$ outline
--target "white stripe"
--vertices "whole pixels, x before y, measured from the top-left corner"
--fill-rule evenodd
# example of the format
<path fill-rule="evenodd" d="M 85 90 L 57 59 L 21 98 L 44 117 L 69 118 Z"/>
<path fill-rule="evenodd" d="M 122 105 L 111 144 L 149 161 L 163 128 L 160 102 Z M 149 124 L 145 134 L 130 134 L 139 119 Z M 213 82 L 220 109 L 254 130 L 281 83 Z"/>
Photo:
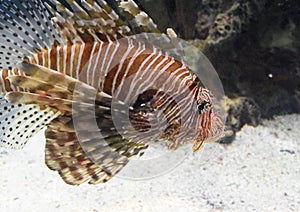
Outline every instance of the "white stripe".
<path fill-rule="evenodd" d="M 163 92 L 164 90 L 164 95 L 160 98 L 165 98 L 166 95 L 171 93 L 171 94 L 175 95 L 176 93 L 177 95 L 180 94 L 180 89 L 179 91 L 180 85 L 177 84 L 179 83 L 174 83 L 174 81 L 171 83 L 165 83 L 162 88 Z M 183 70 L 186 68 L 183 66 L 181 66 L 181 67 L 172 72 L 169 77 L 170 80 L 177 80 L 181 79 L 179 77 L 187 72 Z M 172 98 L 175 96 L 171 96 L 167 98 Z M 178 72 L 183 72 L 181 73 L 178 76 Z"/>
<path fill-rule="evenodd" d="M 115 41 L 114 42 L 114 49 L 111 55 L 110 54 L 110 58 L 107 64 L 107 66 L 104 72 L 105 74 L 106 77 L 108 73 L 113 67 L 111 67 L 112 59 L 113 61 L 114 56 L 119 48 L 120 44 L 118 40 L 117 40 Z M 113 65 L 115 65 L 114 63 Z"/>
<path fill-rule="evenodd" d="M 185 113 L 188 113 L 188 108 L 185 107 L 187 107 L 191 104 L 192 100 L 189 96 L 190 96 L 190 92 L 189 88 L 186 88 L 186 85 L 183 86 L 180 81 L 180 85 L 177 84 L 179 83 L 172 83 L 173 86 L 168 86 L 170 87 L 169 88 L 166 92 L 166 89 L 162 90 L 164 91 L 165 95 L 159 98 L 166 98 L 164 97 L 168 94 L 172 94 L 173 95 L 169 97 L 165 100 L 167 101 L 171 101 L 171 99 L 174 99 L 180 107 L 181 111 L 185 111 Z M 175 71 L 174 70 L 175 74 L 179 71 L 182 71 L 184 67 L 181 67 Z M 182 98 L 183 91 L 185 91 L 188 95 L 184 98 Z M 185 71 L 179 75 L 177 76 L 188 73 Z M 180 78 L 175 76 L 175 80 L 180 80 L 178 79 Z M 193 95 L 190 97 L 193 98 Z M 165 84 L 169 84 L 171 83 L 167 83 Z M 175 86 L 176 84 L 176 87 L 173 87 Z M 162 112 L 161 110 L 160 112 Z"/>
<path fill-rule="evenodd" d="M 61 46 L 57 46 L 56 49 L 56 57 L 57 71 L 60 72 L 61 72 L 60 69 L 60 50 Z"/>
<path fill-rule="evenodd" d="M 192 92 L 189 90 L 190 89 L 185 87 L 181 89 L 183 92 L 189 94 L 183 98 L 179 101 L 178 100 L 178 104 L 180 107 L 181 113 L 181 117 L 190 117 L 191 107 L 192 106 L 196 105 L 194 104 L 193 104 L 195 100 L 194 101 L 194 96 Z M 194 110 L 192 108 L 192 111 L 195 111 L 197 112 L 197 109 L 196 106 Z M 183 121 L 186 123 L 186 120 Z"/>
<path fill-rule="evenodd" d="M 36 60 L 36 64 L 39 64 L 39 60 L 37 54 L 33 54 L 34 59 Z"/>
<path fill-rule="evenodd" d="M 85 43 L 82 43 L 80 46 L 80 50 L 78 60 L 76 71 L 76 79 L 79 79 L 79 75 L 81 62 L 83 53 L 84 51 Z"/>
<path fill-rule="evenodd" d="M 90 84 L 90 70 L 92 62 L 94 58 L 94 52 L 96 47 L 98 43 L 99 42 L 94 42 L 92 50 L 90 56 L 88 63 L 87 72 L 86 70 L 87 78 L 87 84 L 91 85 Z M 94 65 L 96 65 L 95 63 Z"/>
<path fill-rule="evenodd" d="M 70 71 L 69 76 L 72 77 L 73 69 L 73 65 L 75 53 L 76 43 L 74 43 L 71 48 L 71 52 L 70 63 Z"/>
<path fill-rule="evenodd" d="M 104 77 L 101 75 L 100 76 L 102 77 L 99 77 L 98 82 L 98 88 L 102 88 L 104 83 L 104 78 L 107 75 L 107 70 L 104 68 L 106 63 L 107 63 L 107 56 L 110 49 L 113 44 L 110 39 L 108 35 L 107 37 L 108 41 L 108 44 L 105 49 L 106 51 L 104 53 L 104 57 L 102 61 L 101 62 L 102 65 L 99 71 L 103 73 L 104 73 Z"/>
<path fill-rule="evenodd" d="M 51 54 L 52 48 L 48 50 L 48 67 L 50 70 L 51 66 Z"/>
<path fill-rule="evenodd" d="M 190 125 L 194 123 L 193 120 L 197 119 L 197 118 L 199 115 L 197 108 L 195 104 L 194 105 L 192 100 L 191 102 L 187 102 L 184 104 L 188 104 L 190 107 L 189 107 L 186 109 L 181 110 L 181 116 L 183 120 L 183 124 L 182 124 L 185 129 L 191 129 L 196 127 Z M 190 108 L 192 106 L 195 106 L 195 108 Z M 182 106 L 181 104 L 180 106 Z"/>
<path fill-rule="evenodd" d="M 107 73 L 112 69 L 110 68 L 114 68 L 111 65 L 112 61 L 114 57 L 114 56 L 119 48 L 120 44 L 118 40 L 116 40 L 115 42 L 114 40 L 114 45 L 115 43 L 114 48 L 112 54 L 111 53 L 110 58 L 107 64 L 107 66 L 105 70 L 101 70 L 104 71 L 104 77 L 102 81 L 99 83 L 103 82 L 102 83 L 101 87 L 104 86 L 105 77 L 109 74 Z M 113 64 L 113 66 L 115 65 L 117 64 Z M 109 36 L 108 39 L 110 40 Z"/>
<path fill-rule="evenodd" d="M 25 76 L 24 72 L 19 69 L 17 69 L 17 74 L 15 75 Z M 20 91 L 22 89 L 19 87 L 17 87 L 17 91 Z"/>
<path fill-rule="evenodd" d="M 9 79 L 10 88 L 14 91 L 18 90 L 16 88 L 13 84 L 12 84 L 10 80 Z M 11 70 L 8 71 L 8 76 L 14 76 L 15 75 L 13 71 Z"/>
<path fill-rule="evenodd" d="M 45 52 L 43 51 L 41 52 L 42 62 L 42 66 L 45 66 L 45 57 L 44 59 L 45 55 Z"/>
<path fill-rule="evenodd" d="M 132 39 L 127 39 L 128 45 L 126 52 L 124 53 L 121 59 L 119 64 L 118 65 L 118 69 L 115 74 L 112 85 L 112 95 L 114 95 L 115 91 L 115 87 L 119 73 L 122 68 L 125 61 L 128 57 L 128 56 L 130 53 L 133 48 L 134 50 L 134 47 Z"/>
<path fill-rule="evenodd" d="M 193 81 L 193 76 L 189 74 L 189 75 L 183 78 L 180 84 L 180 86 L 186 86 L 189 84 L 186 82 L 191 81 Z"/>
<path fill-rule="evenodd" d="M 139 92 L 138 88 L 136 88 L 136 84 L 137 86 L 142 83 L 141 82 L 145 81 L 145 79 L 143 79 L 143 76 L 147 74 L 149 71 L 149 69 L 160 57 L 161 52 L 156 53 L 157 48 L 153 48 L 153 53 L 151 55 L 155 56 L 148 65 L 143 71 L 141 71 L 141 67 L 136 74 L 136 75 L 132 81 L 133 86 L 131 90 L 130 88 L 130 95 L 131 93 L 133 97 L 136 97 L 138 95 L 135 93 Z M 128 98 L 130 97 L 128 94 L 128 97 L 125 102 L 128 102 Z M 137 74 L 142 73 L 139 75 Z"/>
<path fill-rule="evenodd" d="M 18 75 L 25 76 L 24 72 L 19 69 L 17 69 L 18 71 Z"/>
<path fill-rule="evenodd" d="M 171 66 L 174 62 L 175 61 L 174 58 L 171 58 L 170 62 L 166 65 L 160 70 L 159 70 L 164 63 L 170 58 L 167 53 L 166 55 L 165 53 L 163 60 L 158 63 L 154 68 L 154 69 L 145 70 L 145 72 L 151 72 L 150 75 L 148 75 L 147 79 L 143 79 L 143 82 L 139 84 L 141 85 L 136 89 L 136 93 L 139 92 L 138 94 L 143 93 L 144 90 L 147 90 L 147 88 L 151 88 L 156 82 L 156 79 L 160 77 L 161 75 L 165 73 L 165 70 Z M 161 51 L 160 51 L 158 55 L 158 56 L 162 56 L 163 55 Z M 155 75 L 156 75 L 153 80 L 152 77 Z"/>
<path fill-rule="evenodd" d="M 28 57 L 29 63 L 32 63 L 32 56 L 30 57 Z"/>
<path fill-rule="evenodd" d="M 91 86 L 95 87 L 96 88 L 97 88 L 95 84 L 96 70 L 98 66 L 100 56 L 102 51 L 102 47 L 104 43 L 105 42 L 100 41 L 99 46 L 99 47 L 96 58 L 94 68 L 93 67 L 92 79 Z M 97 87 L 98 85 L 98 89 L 102 90 L 101 86 L 100 88 L 98 83 Z M 102 78 L 102 76 L 99 76 L 99 78 Z M 102 73 L 102 70 L 99 71 Z"/>
<path fill-rule="evenodd" d="M 175 101 L 176 103 L 179 107 L 180 112 L 184 111 L 183 112 L 187 113 L 189 112 L 188 107 L 192 104 L 190 104 L 191 102 L 187 100 L 190 95 L 190 93 L 188 89 L 187 91 L 188 95 L 183 98 L 182 97 L 185 92 L 182 92 L 186 89 L 180 89 L 175 92 L 169 91 L 164 92 L 165 94 L 159 98 L 162 99 L 166 98 L 167 93 L 168 94 L 172 94 L 163 102 L 167 102 L 161 104 L 159 110 L 158 114 L 161 115 L 164 111 L 169 105 L 172 101 Z M 172 83 L 172 84 L 177 85 L 176 83 Z M 176 91 L 174 90 L 179 88 L 178 87 L 173 90 Z M 169 104 L 166 104 L 166 103 L 170 102 Z M 171 113 L 170 111 L 169 113 Z M 155 97 L 154 98 L 155 100 Z"/>
<path fill-rule="evenodd" d="M 133 56 L 131 58 L 128 64 L 124 74 L 121 79 L 119 87 L 117 90 L 117 92 L 115 96 L 118 98 L 119 95 L 125 81 L 128 73 L 132 65 L 135 61 L 137 57 L 141 55 L 141 54 L 145 49 L 145 44 L 142 45 L 139 41 L 138 43 L 138 47 L 135 52 Z"/>
<path fill-rule="evenodd" d="M 155 55 L 156 55 L 156 53 L 157 49 L 155 47 L 152 52 L 141 64 L 139 68 L 135 74 L 134 78 L 132 80 L 132 84 L 130 85 L 129 92 L 127 93 L 132 94 L 137 81 L 139 81 L 139 75 L 143 74 L 142 73 L 142 70 L 147 62 Z M 126 100 L 125 98 L 124 102 L 128 102 L 129 100 L 130 95 L 127 95 Z M 152 61 L 148 64 L 147 68 L 148 67 L 153 63 L 154 63 L 155 60 L 154 58 L 154 61 Z"/>
<path fill-rule="evenodd" d="M 67 44 L 63 46 L 63 64 L 64 68 L 63 69 L 63 73 L 66 74 L 67 62 L 67 49 L 68 45 Z"/>
<path fill-rule="evenodd" d="M 180 116 L 183 121 L 182 122 L 182 129 L 190 129 L 186 131 L 189 131 L 194 129 L 194 131 L 198 131 L 200 128 L 199 129 L 200 120 L 199 118 L 200 116 L 196 107 L 194 108 L 188 108 L 189 112 L 187 113 L 182 113 L 181 116 Z M 191 105 L 193 105 L 192 103 Z"/>

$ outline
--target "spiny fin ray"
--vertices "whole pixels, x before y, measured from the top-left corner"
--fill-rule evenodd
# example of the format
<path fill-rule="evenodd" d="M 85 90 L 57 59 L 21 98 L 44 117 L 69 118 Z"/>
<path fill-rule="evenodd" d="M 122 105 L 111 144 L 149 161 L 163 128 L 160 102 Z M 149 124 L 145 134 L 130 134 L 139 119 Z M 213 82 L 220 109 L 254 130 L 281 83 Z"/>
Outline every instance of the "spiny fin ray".
<path fill-rule="evenodd" d="M 42 108 L 34 104 L 30 104 L 26 105 L 18 103 L 11 103 L 5 100 L 4 96 L 0 94 L 0 146 L 3 147 L 17 149 L 23 148 L 30 138 L 36 134 L 51 122 L 55 118 L 60 114 L 47 107 Z"/>
<path fill-rule="evenodd" d="M 0 52 L 0 69 L 10 69 L 15 66 L 18 62 L 22 61 L 24 57 L 30 56 L 45 48 L 49 48 L 56 41 L 63 43 L 64 41 L 61 37 L 59 27 L 51 20 L 51 16 L 40 0 L 23 1 L 19 0 L 15 0 L 13 1 L 1 1 L 0 8 L 0 39 L 1 43 Z"/>

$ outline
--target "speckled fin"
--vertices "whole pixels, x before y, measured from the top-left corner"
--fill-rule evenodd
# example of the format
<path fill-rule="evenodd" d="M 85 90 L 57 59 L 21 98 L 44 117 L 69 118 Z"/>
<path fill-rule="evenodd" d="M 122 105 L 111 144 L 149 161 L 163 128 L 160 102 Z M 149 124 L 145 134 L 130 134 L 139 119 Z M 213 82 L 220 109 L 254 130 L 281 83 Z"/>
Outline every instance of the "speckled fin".
<path fill-rule="evenodd" d="M 60 28 L 52 21 L 50 13 L 48 11 L 40 0 L 32 0 L 28 1 L 16 0 L 1 0 L 0 5 L 0 69 L 10 69 L 15 66 L 18 62 L 22 61 L 24 57 L 32 55 L 41 50 L 52 46 L 56 41 L 62 44 L 63 40 L 60 35 Z"/>
<path fill-rule="evenodd" d="M 6 79 L 6 78 L 10 76 L 14 76 L 17 74 L 24 75 L 19 70 L 15 69 L 16 70 L 1 70 L 0 73 L 0 146 L 8 148 L 19 149 L 23 147 L 28 141 L 32 137 L 50 123 L 53 119 L 57 117 L 58 113 L 54 110 L 47 106 L 41 107 L 35 104 L 30 104 L 26 105 L 18 103 L 12 103 L 8 102 L 5 98 L 5 93 L 13 91 L 22 91 L 19 87 L 15 86 Z"/>
<path fill-rule="evenodd" d="M 131 156 L 141 153 L 147 146 L 146 144 L 125 140 L 115 128 L 111 115 L 111 97 L 103 92 L 97 92 L 97 90 L 75 79 L 41 66 L 24 62 L 19 66 L 26 75 L 15 75 L 8 78 L 13 85 L 24 90 L 7 92 L 6 98 L 12 103 L 33 104 L 37 104 L 42 107 L 48 105 L 53 109 L 59 111 L 60 116 L 53 120 L 49 123 L 45 134 L 46 138 L 45 160 L 49 168 L 58 172 L 67 184 L 77 185 L 87 181 L 92 184 L 100 183 L 104 183 L 121 170 L 128 161 Z"/>
<path fill-rule="evenodd" d="M 42 109 L 38 105 L 32 104 L 25 105 L 19 104 L 13 104 L 9 103 L 5 100 L 3 95 L 0 95 L 0 116 L 1 114 L 0 123 L 0 146 L 8 148 L 19 149 L 23 147 L 28 141 L 32 137 L 46 126 L 58 115 L 48 107 Z"/>

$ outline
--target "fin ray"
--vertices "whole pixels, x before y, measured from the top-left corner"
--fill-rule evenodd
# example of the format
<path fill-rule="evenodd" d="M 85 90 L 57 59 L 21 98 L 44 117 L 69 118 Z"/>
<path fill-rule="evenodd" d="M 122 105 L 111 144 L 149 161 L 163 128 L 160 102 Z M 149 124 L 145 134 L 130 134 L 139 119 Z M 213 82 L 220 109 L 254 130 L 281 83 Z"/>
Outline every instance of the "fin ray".
<path fill-rule="evenodd" d="M 36 53 L 36 51 L 40 51 L 44 48 L 49 48 L 56 41 L 63 43 L 64 41 L 61 37 L 58 26 L 52 21 L 51 16 L 40 0 L 33 0 L 24 2 L 20 0 L 11 0 L 7 1 L 1 1 L 0 8 L 0 37 L 3 42 L 0 48 L 0 52 L 4 53 L 0 55 L 0 60 L 2 64 L 0 64 L 0 69 L 8 69 L 13 67 L 25 57 Z M 8 57 L 5 55 L 11 55 Z"/>
<path fill-rule="evenodd" d="M 41 108 L 38 105 L 32 104 L 25 105 L 21 104 L 16 104 L 10 103 L 5 100 L 3 95 L 0 95 L 0 112 L 1 116 L 0 121 L 0 146 L 8 148 L 21 149 L 27 142 L 27 141 L 41 130 L 55 118 L 59 115 L 49 107 Z"/>
<path fill-rule="evenodd" d="M 128 161 L 128 158 L 119 154 L 112 148 L 108 147 L 108 143 L 99 138 L 97 143 L 95 141 L 98 157 L 96 162 L 95 159 L 91 159 L 92 155 L 83 150 L 76 135 L 75 129 L 68 127 L 68 131 L 64 131 L 60 126 L 65 126 L 61 122 L 53 121 L 46 131 L 46 150 L 45 154 L 46 163 L 49 168 L 58 172 L 66 183 L 74 185 L 77 185 L 87 181 L 91 184 L 102 183 L 107 181 L 126 165 Z M 68 122 L 73 122 L 70 118 Z"/>

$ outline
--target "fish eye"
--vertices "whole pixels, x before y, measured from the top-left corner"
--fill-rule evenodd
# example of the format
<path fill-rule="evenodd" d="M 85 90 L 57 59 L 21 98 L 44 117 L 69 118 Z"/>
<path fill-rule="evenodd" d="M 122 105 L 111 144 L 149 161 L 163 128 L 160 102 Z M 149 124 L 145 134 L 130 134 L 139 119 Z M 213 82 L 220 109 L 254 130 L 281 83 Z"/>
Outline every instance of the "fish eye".
<path fill-rule="evenodd" d="M 211 105 L 210 103 L 206 101 L 202 101 L 201 103 L 197 104 L 197 108 L 200 114 L 207 111 Z"/>

